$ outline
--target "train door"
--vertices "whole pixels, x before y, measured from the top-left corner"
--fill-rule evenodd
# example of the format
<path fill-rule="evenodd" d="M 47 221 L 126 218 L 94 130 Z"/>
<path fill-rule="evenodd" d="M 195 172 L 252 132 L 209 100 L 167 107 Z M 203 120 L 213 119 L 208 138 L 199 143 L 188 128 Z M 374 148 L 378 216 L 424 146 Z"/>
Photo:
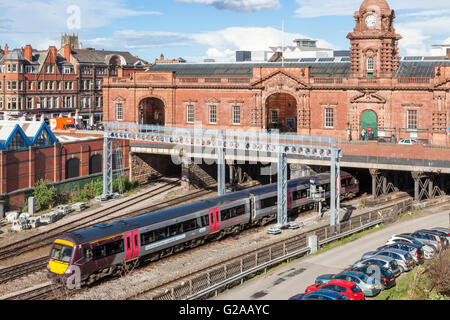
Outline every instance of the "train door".
<path fill-rule="evenodd" d="M 287 199 L 287 209 L 290 210 L 292 209 L 293 195 L 293 191 L 289 191 L 289 190 L 288 188 Z"/>
<path fill-rule="evenodd" d="M 125 245 L 126 261 L 129 261 L 138 258 L 139 254 L 139 230 L 135 230 L 130 232 L 125 233 Z"/>
<path fill-rule="evenodd" d="M 220 222 L 221 224 L 220 215 L 220 208 L 213 208 L 215 209 L 210 209 L 210 233 L 214 233 L 220 230 Z"/>

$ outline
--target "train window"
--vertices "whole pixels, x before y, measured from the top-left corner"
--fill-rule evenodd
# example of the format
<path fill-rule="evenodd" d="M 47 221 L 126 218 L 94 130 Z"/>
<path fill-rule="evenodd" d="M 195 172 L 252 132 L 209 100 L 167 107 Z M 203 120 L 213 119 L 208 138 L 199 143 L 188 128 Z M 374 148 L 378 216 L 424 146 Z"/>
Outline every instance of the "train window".
<path fill-rule="evenodd" d="M 277 196 L 273 197 L 264 199 L 262 199 L 260 201 L 261 206 L 260 209 L 270 208 L 268 207 L 276 206 L 277 204 Z"/>
<path fill-rule="evenodd" d="M 134 241 L 135 247 L 136 249 L 139 245 L 138 244 L 138 239 L 137 235 L 134 236 Z"/>
<path fill-rule="evenodd" d="M 202 227 L 209 226 L 210 224 L 209 220 L 209 216 L 207 215 L 202 217 L 201 218 Z"/>
<path fill-rule="evenodd" d="M 105 246 L 103 245 L 92 248 L 92 252 L 93 260 L 97 260 L 105 257 L 106 255 Z"/>
<path fill-rule="evenodd" d="M 168 227 L 168 237 L 176 236 L 177 235 L 183 233 L 183 224 L 181 223 L 174 225 Z"/>
<path fill-rule="evenodd" d="M 291 194 L 293 194 L 293 201 L 295 201 L 307 198 L 307 191 L 306 189 L 304 190 L 299 190 L 295 191 Z"/>
<path fill-rule="evenodd" d="M 128 237 L 126 238 L 127 242 L 127 250 L 130 250 L 131 248 L 130 237 Z"/>
<path fill-rule="evenodd" d="M 92 257 L 92 253 L 90 249 L 88 248 L 83 248 L 83 259 L 84 263 L 86 263 L 90 261 Z"/>
<path fill-rule="evenodd" d="M 222 221 L 231 219 L 236 217 L 241 216 L 245 214 L 245 205 L 242 205 L 240 206 L 227 209 L 221 211 L 221 219 Z"/>
<path fill-rule="evenodd" d="M 161 228 L 163 229 L 159 229 L 155 231 L 155 237 L 154 241 L 158 241 L 162 240 L 166 238 L 166 229 L 168 228 Z"/>
<path fill-rule="evenodd" d="M 51 255 L 51 259 L 64 262 L 66 263 L 70 262 L 70 261 L 72 254 L 73 248 L 68 246 L 57 244 L 55 244 L 52 250 Z"/>
<path fill-rule="evenodd" d="M 197 221 L 197 219 L 194 219 L 190 220 L 183 222 L 183 228 L 184 232 L 186 232 L 194 230 L 198 228 Z"/>
<path fill-rule="evenodd" d="M 154 242 L 155 236 L 155 235 L 154 231 L 149 231 L 151 232 L 148 232 L 141 234 L 141 245 L 146 245 L 151 243 Z"/>
<path fill-rule="evenodd" d="M 105 245 L 105 252 L 106 256 L 109 256 L 120 253 L 124 251 L 123 240 L 117 240 L 119 241 L 112 242 Z"/>

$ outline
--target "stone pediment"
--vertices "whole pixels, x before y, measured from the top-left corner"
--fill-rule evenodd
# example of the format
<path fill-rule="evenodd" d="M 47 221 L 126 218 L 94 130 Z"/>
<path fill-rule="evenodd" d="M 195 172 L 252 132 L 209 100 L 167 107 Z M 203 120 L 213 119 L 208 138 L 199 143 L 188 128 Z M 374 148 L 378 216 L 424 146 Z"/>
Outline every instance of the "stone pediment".
<path fill-rule="evenodd" d="M 282 90 L 289 91 L 307 88 L 309 86 L 299 79 L 280 70 L 250 84 L 250 86 L 256 88 L 265 88 L 269 90 Z"/>
<path fill-rule="evenodd" d="M 119 96 L 116 97 L 112 100 L 115 102 L 122 102 L 126 101 L 126 99 L 119 95 Z"/>
<path fill-rule="evenodd" d="M 373 92 L 365 92 L 360 94 L 359 94 L 353 98 L 352 98 L 350 102 L 353 103 L 373 103 L 384 104 L 386 103 L 386 99 L 378 94 L 377 94 Z"/>

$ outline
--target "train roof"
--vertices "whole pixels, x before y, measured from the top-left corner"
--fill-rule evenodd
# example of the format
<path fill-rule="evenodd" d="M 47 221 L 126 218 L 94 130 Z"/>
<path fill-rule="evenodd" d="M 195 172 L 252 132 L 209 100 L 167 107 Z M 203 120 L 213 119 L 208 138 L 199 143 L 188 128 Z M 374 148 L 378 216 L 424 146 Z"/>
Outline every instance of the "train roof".
<path fill-rule="evenodd" d="M 119 234 L 132 230 L 174 219 L 181 218 L 189 214 L 200 212 L 215 207 L 221 207 L 223 204 L 248 198 L 248 192 L 244 191 L 232 193 L 223 196 L 206 199 L 182 206 L 177 207 L 155 212 L 151 212 L 142 216 L 110 223 L 101 223 L 91 228 L 67 234 L 67 236 L 74 238 L 78 244 L 89 242 L 102 238 L 110 237 Z"/>
<path fill-rule="evenodd" d="M 110 223 L 100 223 L 91 228 L 71 233 L 64 235 L 64 239 L 69 239 L 77 244 L 89 242 L 97 240 L 101 238 L 106 238 L 132 230 L 160 223 L 165 221 L 179 218 L 181 222 L 183 217 L 189 214 L 193 214 L 213 208 L 222 206 L 226 203 L 237 201 L 248 198 L 250 194 L 257 195 L 276 191 L 276 183 L 270 185 L 262 186 L 236 192 L 217 197 L 202 200 L 189 204 L 160 211 L 153 212 L 137 217 Z M 309 177 L 291 180 L 287 183 L 289 188 L 297 184 L 302 184 L 309 185 Z M 321 180 L 329 177 L 329 173 L 321 173 L 316 176 Z"/>

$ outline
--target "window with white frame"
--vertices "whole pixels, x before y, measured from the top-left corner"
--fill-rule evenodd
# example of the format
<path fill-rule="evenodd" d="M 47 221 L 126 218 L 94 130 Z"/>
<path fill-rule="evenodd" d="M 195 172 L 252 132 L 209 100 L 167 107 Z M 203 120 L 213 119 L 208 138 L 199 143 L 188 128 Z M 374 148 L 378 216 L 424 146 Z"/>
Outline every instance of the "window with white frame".
<path fill-rule="evenodd" d="M 278 111 L 276 110 L 271 110 L 271 123 L 274 124 L 278 124 Z"/>
<path fill-rule="evenodd" d="M 210 105 L 209 108 L 209 123 L 212 124 L 216 124 L 217 122 L 217 106 L 215 105 Z"/>
<path fill-rule="evenodd" d="M 27 99 L 27 109 L 32 109 L 33 107 L 33 98 L 29 97 Z"/>
<path fill-rule="evenodd" d="M 116 120 L 123 120 L 123 104 L 121 103 L 116 103 Z"/>
<path fill-rule="evenodd" d="M 374 69 L 374 59 L 373 57 L 369 57 L 367 60 L 367 70 L 369 71 L 373 71 Z"/>
<path fill-rule="evenodd" d="M 233 106 L 232 109 L 232 123 L 235 125 L 239 125 L 241 122 L 241 110 L 240 106 Z"/>
<path fill-rule="evenodd" d="M 334 109 L 332 108 L 325 108 L 325 118 L 324 120 L 325 124 L 325 128 L 334 128 Z"/>
<path fill-rule="evenodd" d="M 187 105 L 187 109 L 186 112 L 187 120 L 186 118 L 187 123 L 194 123 L 195 118 L 194 115 L 194 106 L 192 105 Z"/>
<path fill-rule="evenodd" d="M 407 110 L 407 129 L 417 129 L 418 127 L 418 121 L 417 110 Z"/>

